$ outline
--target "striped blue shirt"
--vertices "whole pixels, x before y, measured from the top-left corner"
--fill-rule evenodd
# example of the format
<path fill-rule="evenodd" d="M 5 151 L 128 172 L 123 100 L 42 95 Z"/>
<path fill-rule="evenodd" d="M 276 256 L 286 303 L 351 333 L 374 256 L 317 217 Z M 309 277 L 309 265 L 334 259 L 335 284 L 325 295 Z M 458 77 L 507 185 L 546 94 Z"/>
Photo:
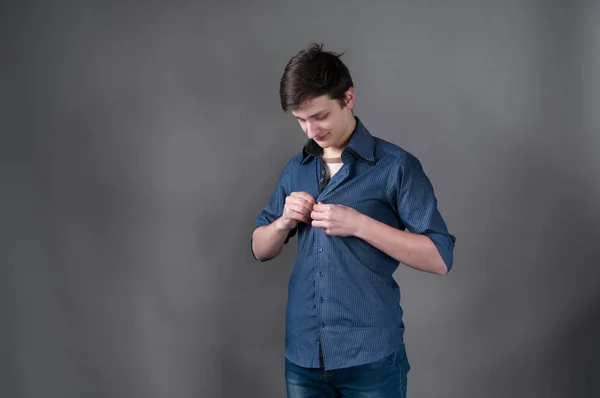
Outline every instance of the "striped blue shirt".
<path fill-rule="evenodd" d="M 399 262 L 357 237 L 339 237 L 326 235 L 323 229 L 300 223 L 290 233 L 286 241 L 298 234 L 298 253 L 289 279 L 286 318 L 285 355 L 293 363 L 306 367 L 333 369 L 365 364 L 379 359 L 400 348 L 404 340 L 403 308 L 400 304 L 400 289 L 393 276 Z M 343 167 L 327 182 L 326 171 L 321 156 L 322 149 L 310 139 L 301 151 L 287 163 L 272 194 L 255 221 L 257 227 L 270 224 L 282 215 L 285 199 L 291 192 L 303 191 L 310 194 L 319 202 L 349 206 L 368 216 L 393 227 L 428 236 L 434 242 L 449 270 L 452 266 L 455 237 L 449 233 L 438 208 L 432 185 L 416 157 L 398 146 L 370 134 L 358 117 L 357 125 L 342 156 Z"/>

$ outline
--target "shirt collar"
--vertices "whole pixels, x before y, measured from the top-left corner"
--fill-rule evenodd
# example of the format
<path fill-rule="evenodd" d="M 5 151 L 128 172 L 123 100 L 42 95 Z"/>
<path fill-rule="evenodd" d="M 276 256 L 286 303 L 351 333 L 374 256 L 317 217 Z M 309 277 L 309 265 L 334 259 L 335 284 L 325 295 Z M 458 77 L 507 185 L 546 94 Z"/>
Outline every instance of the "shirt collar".
<path fill-rule="evenodd" d="M 374 149 L 375 145 L 374 138 L 369 132 L 358 117 L 355 116 L 356 124 L 355 128 L 345 149 L 347 151 L 358 159 L 366 162 L 372 165 L 375 163 L 374 154 Z M 312 157 L 319 157 L 322 153 L 322 149 L 314 140 L 310 139 L 304 145 L 302 153 L 302 159 L 301 163 L 304 164 Z"/>

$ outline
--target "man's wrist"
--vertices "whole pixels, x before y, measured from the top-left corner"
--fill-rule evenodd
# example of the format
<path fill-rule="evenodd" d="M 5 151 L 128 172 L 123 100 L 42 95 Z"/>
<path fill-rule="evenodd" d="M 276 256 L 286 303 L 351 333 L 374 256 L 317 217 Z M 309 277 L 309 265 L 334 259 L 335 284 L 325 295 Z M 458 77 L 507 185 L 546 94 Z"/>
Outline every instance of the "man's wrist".
<path fill-rule="evenodd" d="M 361 213 L 359 213 L 356 217 L 356 219 L 354 223 L 354 227 L 353 236 L 360 239 L 364 239 L 365 235 L 365 231 L 368 227 L 368 226 L 370 219 L 369 217 Z"/>
<path fill-rule="evenodd" d="M 284 222 L 282 216 L 275 221 L 274 226 L 276 231 L 282 234 L 287 234 L 294 228 L 286 226 Z"/>

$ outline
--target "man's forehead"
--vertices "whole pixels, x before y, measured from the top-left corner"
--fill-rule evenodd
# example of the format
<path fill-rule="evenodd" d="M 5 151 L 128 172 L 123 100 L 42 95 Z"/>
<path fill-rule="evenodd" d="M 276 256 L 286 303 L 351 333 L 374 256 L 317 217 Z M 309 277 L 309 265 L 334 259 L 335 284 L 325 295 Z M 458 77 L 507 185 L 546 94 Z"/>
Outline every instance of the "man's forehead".
<path fill-rule="evenodd" d="M 299 118 L 307 119 L 316 116 L 325 111 L 330 110 L 331 104 L 331 100 L 323 97 L 318 98 L 307 101 L 297 108 L 292 111 L 293 115 Z"/>

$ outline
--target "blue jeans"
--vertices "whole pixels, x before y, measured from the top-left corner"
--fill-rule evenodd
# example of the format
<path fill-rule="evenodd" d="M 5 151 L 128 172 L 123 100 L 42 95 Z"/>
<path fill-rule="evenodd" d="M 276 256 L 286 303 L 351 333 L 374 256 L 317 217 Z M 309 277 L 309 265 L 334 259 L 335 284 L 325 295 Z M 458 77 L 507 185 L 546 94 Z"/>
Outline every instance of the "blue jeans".
<path fill-rule="evenodd" d="M 321 368 L 302 368 L 285 359 L 285 379 L 288 398 L 406 398 L 407 377 L 410 367 L 404 346 L 395 352 L 375 362 L 363 365 L 340 369 L 325 371 Z"/>

